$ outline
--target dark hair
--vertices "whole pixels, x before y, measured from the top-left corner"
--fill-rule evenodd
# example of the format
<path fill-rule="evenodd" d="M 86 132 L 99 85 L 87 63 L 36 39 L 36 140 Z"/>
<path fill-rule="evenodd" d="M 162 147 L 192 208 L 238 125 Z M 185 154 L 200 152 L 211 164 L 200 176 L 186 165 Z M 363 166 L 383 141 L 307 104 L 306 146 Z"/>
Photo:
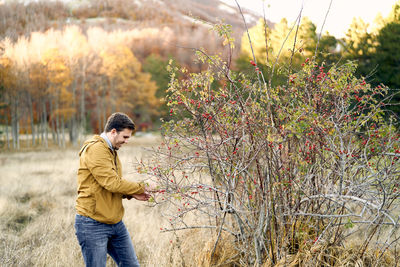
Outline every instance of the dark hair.
<path fill-rule="evenodd" d="M 105 132 L 109 132 L 113 129 L 116 129 L 118 133 L 119 132 L 127 128 L 133 131 L 135 130 L 135 125 L 131 119 L 125 114 L 120 112 L 116 112 L 116 113 L 111 114 L 107 120 L 105 127 Z"/>

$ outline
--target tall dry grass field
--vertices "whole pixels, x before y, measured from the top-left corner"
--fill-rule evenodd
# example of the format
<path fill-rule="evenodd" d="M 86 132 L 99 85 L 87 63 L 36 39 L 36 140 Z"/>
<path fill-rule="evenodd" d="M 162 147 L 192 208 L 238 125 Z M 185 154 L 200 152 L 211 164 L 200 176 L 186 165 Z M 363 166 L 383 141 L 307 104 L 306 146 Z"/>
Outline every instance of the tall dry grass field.
<path fill-rule="evenodd" d="M 84 266 L 79 246 L 75 236 L 74 226 L 76 187 L 76 175 L 78 164 L 78 148 L 69 148 L 65 150 L 54 150 L 30 152 L 0 152 L 0 266 Z M 206 236 L 199 231 L 183 233 L 178 237 L 170 233 L 161 233 L 160 229 L 165 223 L 162 213 L 169 207 L 161 206 L 151 207 L 149 204 L 133 200 L 124 200 L 125 212 L 124 221 L 130 233 L 140 262 L 142 266 L 198 266 L 195 259 L 201 247 L 208 242 Z M 149 148 L 158 143 L 157 137 L 134 137 L 127 146 L 120 149 L 119 153 L 122 164 L 125 178 L 136 182 L 144 178 L 135 174 L 134 162 L 139 159 L 148 157 L 145 147 Z M 107 266 L 114 266 L 113 260 L 108 259 Z"/>

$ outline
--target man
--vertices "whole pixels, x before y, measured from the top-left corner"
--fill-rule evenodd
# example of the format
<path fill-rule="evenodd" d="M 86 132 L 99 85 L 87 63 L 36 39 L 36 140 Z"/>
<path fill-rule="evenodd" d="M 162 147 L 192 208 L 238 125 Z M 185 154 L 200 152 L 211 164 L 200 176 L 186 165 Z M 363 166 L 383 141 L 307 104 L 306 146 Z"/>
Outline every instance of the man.
<path fill-rule="evenodd" d="M 128 141 L 136 127 L 128 115 L 121 113 L 114 113 L 109 117 L 105 126 L 105 130 L 100 136 L 96 135 L 89 140 L 85 142 L 79 153 L 80 159 L 78 174 L 78 196 L 76 202 L 77 213 L 75 223 L 76 235 L 80 245 L 85 263 L 87 267 L 106 266 L 107 253 L 114 259 L 118 266 L 139 266 L 130 236 L 122 220 L 124 209 L 122 203 L 122 198 L 134 198 L 145 202 L 150 198 L 148 188 L 141 184 L 128 181 L 122 178 L 121 164 L 116 151 Z"/>

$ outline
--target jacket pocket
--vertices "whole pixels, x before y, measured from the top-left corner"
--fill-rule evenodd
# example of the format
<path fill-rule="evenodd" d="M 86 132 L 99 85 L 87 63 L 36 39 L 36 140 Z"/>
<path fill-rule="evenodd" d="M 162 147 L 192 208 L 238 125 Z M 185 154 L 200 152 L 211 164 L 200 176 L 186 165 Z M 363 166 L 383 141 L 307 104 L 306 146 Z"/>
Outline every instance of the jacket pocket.
<path fill-rule="evenodd" d="M 123 213 L 122 200 L 120 194 L 114 194 L 104 189 L 95 194 L 96 203 L 95 204 L 95 215 L 99 217 L 103 218 L 107 221 L 113 221 L 119 219 Z"/>

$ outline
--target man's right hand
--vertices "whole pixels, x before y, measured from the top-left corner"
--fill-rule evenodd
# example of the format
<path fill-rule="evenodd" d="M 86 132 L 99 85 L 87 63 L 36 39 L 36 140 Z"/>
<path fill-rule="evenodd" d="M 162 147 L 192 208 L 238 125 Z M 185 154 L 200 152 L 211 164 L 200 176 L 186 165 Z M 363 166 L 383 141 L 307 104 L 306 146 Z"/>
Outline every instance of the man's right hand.
<path fill-rule="evenodd" d="M 150 198 L 150 194 L 146 192 L 145 192 L 141 194 L 135 194 L 131 196 L 137 200 L 142 201 L 148 201 Z"/>

